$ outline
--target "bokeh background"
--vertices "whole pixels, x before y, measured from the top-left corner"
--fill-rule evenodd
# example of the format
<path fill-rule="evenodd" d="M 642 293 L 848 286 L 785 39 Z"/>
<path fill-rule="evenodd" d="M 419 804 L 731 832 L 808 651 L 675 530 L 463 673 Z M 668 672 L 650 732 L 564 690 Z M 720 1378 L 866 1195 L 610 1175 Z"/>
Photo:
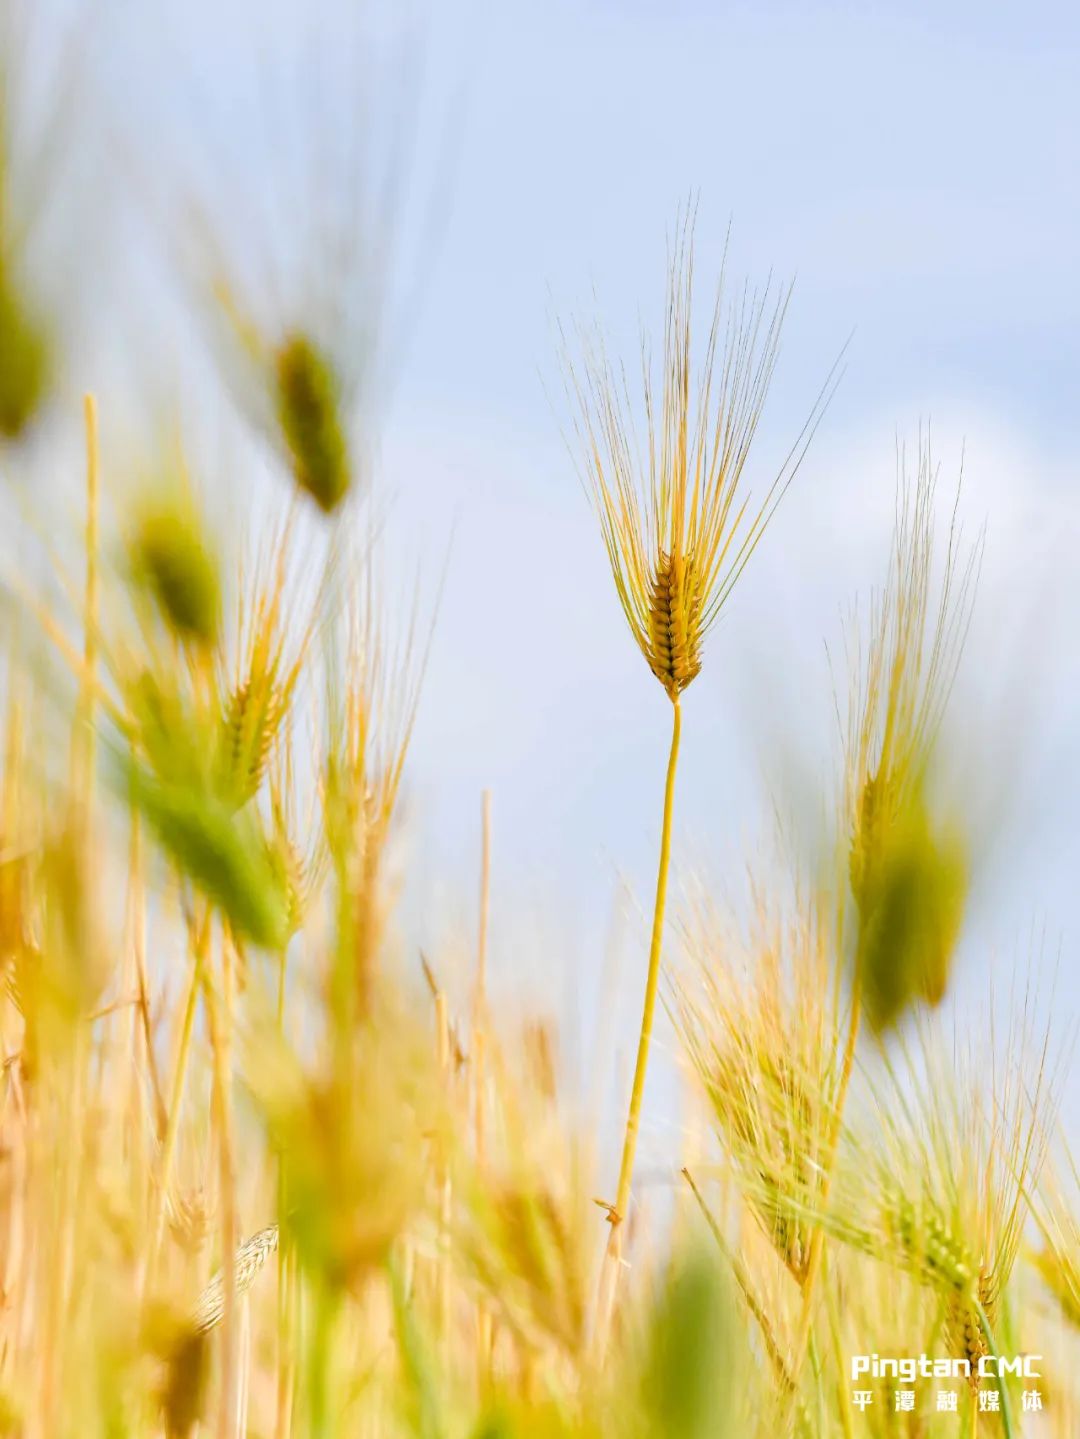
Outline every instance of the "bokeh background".
<path fill-rule="evenodd" d="M 931 427 L 945 500 L 964 471 L 961 511 L 967 536 L 987 535 L 979 598 L 952 711 L 950 755 L 984 842 L 954 1002 L 968 1004 L 1029 966 L 1066 1047 L 1077 1000 L 1080 713 L 1080 491 L 1080 180 L 1078 172 L 1080 17 L 1073 7 L 577 0 L 308 7 L 242 1 L 42 6 L 24 42 L 65 61 L 33 68 L 25 115 L 63 111 L 46 256 L 72 316 L 64 394 L 34 446 L 53 455 L 58 507 L 69 472 L 78 493 L 78 392 L 98 389 L 108 453 L 122 467 L 149 415 L 176 417 L 232 475 L 257 476 L 261 449 L 208 374 L 204 337 L 185 285 L 185 225 L 202 205 L 240 234 L 259 213 L 265 244 L 249 256 L 254 282 L 300 263 L 304 234 L 360 153 L 350 148 L 360 113 L 365 184 L 401 199 L 374 285 L 388 302 L 372 421 L 375 483 L 405 596 L 418 569 L 431 597 L 445 571 L 406 790 L 411 876 L 399 923 L 421 943 L 474 930 L 481 790 L 494 792 L 492 985 L 569 1015 L 581 1080 L 610 1080 L 610 1052 L 597 1038 L 600 992 L 616 973 L 626 1012 L 606 1038 L 629 1064 L 645 951 L 635 896 L 647 908 L 658 832 L 668 706 L 628 636 L 565 438 L 558 323 L 600 317 L 632 362 L 640 324 L 660 330 L 668 243 L 679 207 L 696 198 L 699 293 L 707 301 L 731 224 L 730 277 L 796 279 L 778 373 L 749 478 L 766 487 L 846 341 L 845 376 L 799 475 L 709 644 L 709 660 L 688 697 L 676 820 L 677 856 L 739 897 L 746 855 L 770 850 L 773 803 L 800 819 L 835 772 L 834 687 L 843 692 L 843 617 L 885 577 L 898 444 Z M 8 460 L 5 550 L 20 507 L 59 516 L 51 496 L 20 494 L 21 462 Z M 318 128 L 331 137 L 308 207 L 290 198 Z M 674 1122 L 662 1075 L 650 1096 L 650 1133 Z M 240 529 L 259 525 L 259 481 L 229 521 Z"/>

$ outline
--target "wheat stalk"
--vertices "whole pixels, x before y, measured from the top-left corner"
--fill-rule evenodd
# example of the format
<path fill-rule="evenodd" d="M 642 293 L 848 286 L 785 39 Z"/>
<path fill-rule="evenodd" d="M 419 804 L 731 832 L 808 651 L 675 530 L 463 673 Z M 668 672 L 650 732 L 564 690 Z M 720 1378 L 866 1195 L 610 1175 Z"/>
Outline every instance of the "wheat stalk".
<path fill-rule="evenodd" d="M 598 1353 L 605 1351 L 621 1265 L 622 1227 L 629 1205 L 658 984 L 670 854 L 674 795 L 681 731 L 681 696 L 701 670 L 704 643 L 801 461 L 829 394 L 830 376 L 793 448 L 756 506 L 739 491 L 773 374 L 790 291 L 742 296 L 726 308 L 724 264 L 702 356 L 692 350 L 693 273 L 693 212 L 680 216 L 670 260 L 659 399 L 656 395 L 647 346 L 643 344 L 642 398 L 646 435 L 644 453 L 638 447 L 632 406 L 623 374 L 608 360 L 602 336 L 583 337 L 584 359 L 577 367 L 563 348 L 582 478 L 596 512 L 621 608 L 638 647 L 672 704 L 672 732 L 665 783 L 660 851 L 643 1011 L 615 1200 L 607 1206 L 610 1225 L 597 1308 L 595 1340 Z"/>

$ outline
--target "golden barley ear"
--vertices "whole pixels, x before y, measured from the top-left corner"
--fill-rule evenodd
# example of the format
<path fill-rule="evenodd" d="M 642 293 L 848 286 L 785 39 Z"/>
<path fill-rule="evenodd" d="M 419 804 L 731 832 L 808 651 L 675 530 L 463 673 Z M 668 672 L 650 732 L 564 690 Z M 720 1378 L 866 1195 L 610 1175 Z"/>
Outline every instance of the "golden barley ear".
<path fill-rule="evenodd" d="M 278 1249 L 279 1231 L 275 1224 L 261 1230 L 247 1240 L 237 1251 L 233 1259 L 235 1292 L 239 1298 L 250 1288 L 269 1257 Z M 219 1324 L 224 1314 L 225 1292 L 225 1277 L 223 1269 L 216 1272 L 205 1287 L 196 1305 L 192 1318 L 196 1331 L 201 1334 L 209 1332 Z"/>
<path fill-rule="evenodd" d="M 648 617 L 648 660 L 651 669 L 674 702 L 701 670 L 702 607 L 694 556 L 670 555 L 660 552 L 650 586 L 650 603 Z"/>
<path fill-rule="evenodd" d="M 975 1391 L 980 1387 L 979 1362 L 989 1355 L 990 1351 L 979 1310 L 992 1330 L 996 1327 L 998 1308 L 998 1286 L 991 1271 L 982 1266 L 977 1277 L 973 1300 L 952 1299 L 948 1305 L 946 1319 L 946 1328 L 949 1338 L 949 1352 L 968 1360 L 971 1367 L 969 1383 Z"/>
<path fill-rule="evenodd" d="M 250 674 L 233 689 L 228 699 L 224 720 L 224 742 L 226 778 L 236 803 L 241 806 L 257 793 L 265 776 L 271 752 L 287 705 L 273 674 Z"/>

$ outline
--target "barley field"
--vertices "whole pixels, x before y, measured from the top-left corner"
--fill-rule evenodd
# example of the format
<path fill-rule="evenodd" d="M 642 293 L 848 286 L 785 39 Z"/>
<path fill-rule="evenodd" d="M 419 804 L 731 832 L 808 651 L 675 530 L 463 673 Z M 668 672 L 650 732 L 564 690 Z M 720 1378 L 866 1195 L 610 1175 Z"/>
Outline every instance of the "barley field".
<path fill-rule="evenodd" d="M 979 754 L 959 684 L 995 517 L 970 501 L 966 468 L 919 415 L 884 436 L 893 523 L 870 590 L 832 596 L 839 622 L 819 656 L 827 702 L 798 723 L 836 741 L 796 782 L 763 794 L 761 832 L 722 872 L 679 833 L 681 796 L 708 781 L 704 675 L 740 693 L 738 634 L 762 598 L 751 582 L 765 555 L 802 565 L 808 536 L 785 522 L 860 355 L 844 316 L 817 353 L 781 345 L 802 322 L 791 282 L 743 268 L 737 228 L 704 223 L 725 201 L 703 184 L 654 217 L 666 264 L 639 276 L 640 341 L 597 299 L 554 308 L 544 382 L 559 443 L 548 484 L 574 497 L 566 555 L 551 554 L 552 592 L 570 592 L 566 614 L 502 583 L 531 543 L 511 522 L 466 628 L 446 618 L 458 558 L 450 526 L 426 549 L 402 536 L 379 445 L 414 312 L 440 277 L 406 247 L 403 209 L 439 228 L 444 198 L 410 148 L 423 88 L 405 50 L 333 5 L 296 47 L 251 35 L 246 81 L 225 62 L 169 92 L 180 139 L 111 143 L 109 180 L 132 204 L 92 240 L 72 229 L 72 195 L 103 183 L 72 136 L 108 126 L 95 85 L 145 96 L 162 80 L 111 45 L 119 6 L 42 8 L 4 3 L 0 154 L 0 1435 L 21 1439 L 376 1439 L 905 1439 L 1080 1435 L 1080 1174 L 1069 1147 L 1070 1024 L 1045 919 L 983 986 L 959 972 L 996 813 L 969 762 Z M 409 769 L 433 664 L 452 669 L 479 633 L 550 626 L 573 649 L 578 555 L 589 559 L 647 715 L 650 871 L 643 886 L 621 877 L 622 819 L 611 818 L 603 909 L 624 892 L 622 945 L 641 960 L 621 974 L 588 932 L 570 960 L 588 1033 L 612 1033 L 589 1057 L 599 1092 L 587 1093 L 574 1026 L 551 1000 L 560 963 L 499 884 L 500 790 L 480 783 L 453 822 L 460 924 L 445 923 L 415 844 L 426 794 Z M 124 269 L 154 265 L 160 332 L 190 327 L 176 375 L 131 359 Z M 527 761 L 535 784 L 590 782 L 537 728 Z M 269 105 L 255 189 L 227 142 L 259 103 Z M 537 707 L 581 698 L 526 654 L 518 659 Z M 97 244 L 120 246 L 119 278 L 96 296 Z M 600 690 L 578 713 L 614 730 L 627 720 Z M 463 681 L 465 714 L 481 733 L 491 715 Z M 799 409 L 768 403 L 781 373 Z M 581 294 L 604 258 L 581 253 Z"/>

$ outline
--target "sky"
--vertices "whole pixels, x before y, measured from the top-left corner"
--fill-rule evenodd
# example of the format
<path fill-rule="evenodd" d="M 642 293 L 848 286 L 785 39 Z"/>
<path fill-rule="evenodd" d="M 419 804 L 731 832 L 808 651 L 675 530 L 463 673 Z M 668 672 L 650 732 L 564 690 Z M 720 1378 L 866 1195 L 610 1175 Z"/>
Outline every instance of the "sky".
<path fill-rule="evenodd" d="M 1032 961 L 1041 985 L 1054 984 L 1062 1043 L 1076 999 L 1080 676 L 1074 617 L 1080 612 L 1080 282 L 1080 176 L 1078 170 L 1080 15 L 1063 5 L 694 3 L 690 0 L 472 0 L 369 10 L 374 65 L 331 42 L 344 12 L 326 0 L 306 33 L 328 68 L 290 94 L 268 86 L 270 119 L 243 83 L 265 61 L 302 73 L 295 6 L 247 3 L 139 6 L 114 0 L 86 30 L 88 87 L 103 123 L 83 248 L 86 366 L 160 392 L 197 345 L 158 293 L 176 247 L 159 232 L 191 176 L 221 160 L 225 213 L 303 158 L 307 127 L 347 125 L 352 101 L 365 106 L 365 150 L 408 179 L 395 276 L 403 322 L 378 413 L 378 485 L 387 498 L 391 554 L 403 575 L 445 573 L 405 793 L 413 878 L 406 926 L 426 945 L 474 933 L 481 791 L 493 791 L 493 982 L 511 996 L 577 1012 L 579 1060 L 586 1068 L 609 951 L 619 955 L 619 1060 L 625 1066 L 644 967 L 643 925 L 655 864 L 670 708 L 628 635 L 564 435 L 569 417 L 559 365 L 559 322 L 602 320 L 617 352 L 636 360 L 639 328 L 660 330 L 668 243 L 681 207 L 694 198 L 699 291 L 707 300 L 730 225 L 730 275 L 795 281 L 776 379 L 747 478 L 765 488 L 845 344 L 844 377 L 804 464 L 706 648 L 704 670 L 687 695 L 675 828 L 677 870 L 739 893 L 748 856 L 768 851 L 772 802 L 793 803 L 827 778 L 844 616 L 885 577 L 899 438 L 911 447 L 929 425 L 945 494 L 964 473 L 961 506 L 967 537 L 987 536 L 976 614 L 956 692 L 952 728 L 957 775 L 980 794 L 981 868 L 960 958 L 958 992 L 970 998 Z M 276 208 L 246 272 L 256 286 L 270 255 L 293 255 L 274 227 L 318 210 Z M 127 215 L 102 200 L 112 186 L 143 197 Z"/>

